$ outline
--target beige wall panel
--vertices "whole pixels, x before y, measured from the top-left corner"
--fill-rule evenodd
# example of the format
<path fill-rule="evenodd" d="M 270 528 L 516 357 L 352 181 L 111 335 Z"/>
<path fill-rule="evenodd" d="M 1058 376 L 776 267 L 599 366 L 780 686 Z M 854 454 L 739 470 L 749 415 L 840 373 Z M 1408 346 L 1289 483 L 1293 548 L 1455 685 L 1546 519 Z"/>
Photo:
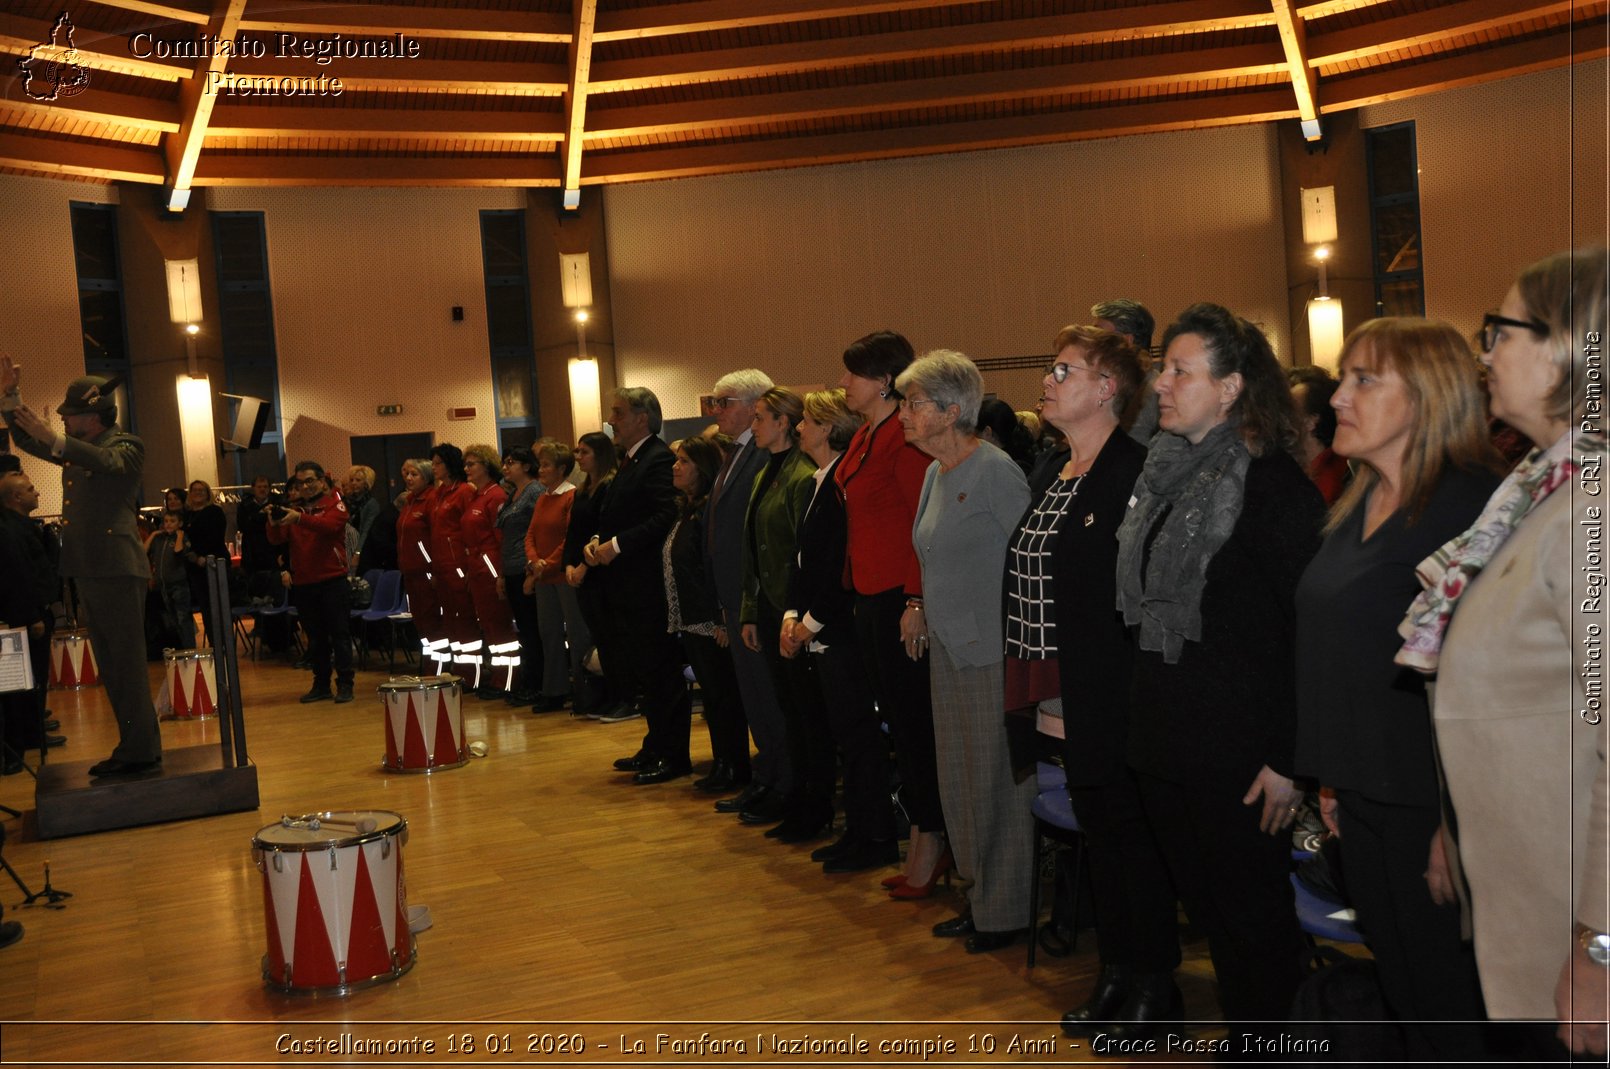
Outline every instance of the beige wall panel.
<path fill-rule="evenodd" d="M 1361 109 L 1362 125 L 1368 128 L 1413 119 L 1419 158 L 1427 315 L 1448 321 L 1469 337 L 1480 325 L 1483 313 L 1496 308 L 1522 266 L 1572 245 L 1606 241 L 1606 86 L 1610 65 L 1597 61 Z"/>
<path fill-rule="evenodd" d="M 605 195 L 618 362 L 624 383 L 654 388 L 671 418 L 695 415 L 697 398 L 725 370 L 754 364 L 781 381 L 838 380 L 843 347 L 857 337 L 886 326 L 906 333 L 918 349 L 954 347 L 977 359 L 1045 352 L 1060 326 L 1085 319 L 1094 300 L 1126 295 L 1145 301 L 1162 324 L 1194 300 L 1215 300 L 1266 326 L 1283 356 L 1289 347 L 1277 158 L 1272 127 L 1249 126 L 998 151 L 609 187 Z M 1032 375 L 1009 373 L 987 382 L 1013 405 L 1028 405 L 1038 393 Z"/>
<path fill-rule="evenodd" d="M 53 410 L 64 399 L 68 382 L 84 373 L 84 355 L 69 202 L 117 203 L 117 189 L 107 185 L 8 175 L 0 177 L 0 310 L 0 350 L 23 366 L 22 399 L 59 429 L 60 421 Z M 41 493 L 38 515 L 53 515 L 60 511 L 61 481 L 58 467 L 23 455 L 23 468 Z"/>
<path fill-rule="evenodd" d="M 263 211 L 267 238 L 288 464 L 309 458 L 336 470 L 349 465 L 348 436 L 432 432 L 438 441 L 497 443 L 486 320 L 479 210 L 525 208 L 525 194 L 520 190 L 261 189 L 209 189 L 208 209 Z M 448 408 L 476 406 L 476 420 L 448 422 Z M 377 416 L 376 405 L 403 404 L 401 416 Z M 454 323 L 449 312 L 454 304 L 465 307 L 465 321 Z"/>

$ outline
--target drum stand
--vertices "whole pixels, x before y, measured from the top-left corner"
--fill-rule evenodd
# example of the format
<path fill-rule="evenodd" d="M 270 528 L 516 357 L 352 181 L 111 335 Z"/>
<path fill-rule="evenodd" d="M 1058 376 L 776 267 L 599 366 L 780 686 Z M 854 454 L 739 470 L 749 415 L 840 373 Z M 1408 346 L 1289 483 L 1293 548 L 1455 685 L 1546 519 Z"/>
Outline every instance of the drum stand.
<path fill-rule="evenodd" d="M 31 892 L 11 865 L 3 858 L 3 848 L 5 840 L 4 826 L 0 824 L 0 868 L 14 881 L 25 896 L 22 906 L 31 906 L 36 900 L 44 899 L 47 908 L 64 909 L 63 900 L 73 896 L 70 892 L 62 891 L 52 888 L 50 880 L 50 868 L 48 860 L 44 864 L 45 882 L 43 889 L 39 892 Z"/>

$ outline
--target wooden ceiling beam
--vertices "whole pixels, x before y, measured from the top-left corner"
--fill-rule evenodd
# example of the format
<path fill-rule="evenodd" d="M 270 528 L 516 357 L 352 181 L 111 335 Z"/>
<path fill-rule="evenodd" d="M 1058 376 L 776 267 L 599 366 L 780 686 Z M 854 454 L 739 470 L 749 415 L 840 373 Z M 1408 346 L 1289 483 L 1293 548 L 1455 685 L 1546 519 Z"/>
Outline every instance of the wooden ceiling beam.
<path fill-rule="evenodd" d="M 384 5 L 325 4 L 314 0 L 276 0 L 271 4 L 254 4 L 253 16 L 242 20 L 242 30 L 327 36 L 336 33 L 352 36 L 387 36 L 401 32 L 405 37 L 442 39 L 564 44 L 571 40 L 570 18 L 562 14 L 488 10 L 474 7 L 452 8 L 431 8 Z"/>
<path fill-rule="evenodd" d="M 1309 64 L 1306 32 L 1303 20 L 1294 8 L 1292 0 L 1271 0 L 1271 5 L 1294 91 L 1301 128 L 1304 138 L 1309 141 L 1318 141 L 1322 136 L 1318 105 L 1318 83 L 1316 73 Z"/>
<path fill-rule="evenodd" d="M 193 77 L 180 86 L 179 108 L 181 119 L 179 131 L 163 138 L 163 150 L 168 169 L 167 206 L 170 211 L 182 212 L 188 205 L 192 178 L 203 146 L 217 96 L 213 89 L 213 78 L 227 70 L 228 57 L 219 50 L 212 50 L 210 54 L 196 61 Z M 206 26 L 206 33 L 214 40 L 234 40 L 247 0 L 218 0 L 213 16 Z"/>
<path fill-rule="evenodd" d="M 1273 25 L 1274 17 L 1266 3 L 1237 0 L 1184 0 L 1170 3 L 1096 10 L 1075 14 L 1021 19 L 745 48 L 697 52 L 595 63 L 591 90 L 593 94 L 858 66 L 873 63 L 1020 49 L 1083 45 L 1163 35 L 1188 35 L 1228 29 L 1244 29 Z"/>
<path fill-rule="evenodd" d="M 1398 2 L 1398 0 L 1320 0 L 1320 2 L 1298 5 L 1298 13 L 1306 21 L 1310 21 L 1347 11 L 1353 11 L 1372 6 L 1380 6 Z"/>
<path fill-rule="evenodd" d="M 556 142 L 565 135 L 562 115 L 548 112 L 349 108 L 337 108 L 280 104 L 221 104 L 216 107 L 207 136 L 279 138 L 314 137 L 339 138 L 387 138 L 423 142 L 434 140 L 483 140 L 517 142 Z"/>
<path fill-rule="evenodd" d="M 136 13 L 148 15 L 167 21 L 205 26 L 212 15 L 206 12 L 199 12 L 179 6 L 146 0 L 94 0 L 95 5 Z"/>
<path fill-rule="evenodd" d="M 44 174 L 157 184 L 163 181 L 165 173 L 162 155 L 154 149 L 140 149 L 105 143 L 97 144 L 0 132 L 0 167 L 10 167 Z"/>
<path fill-rule="evenodd" d="M 590 154 L 584 184 L 592 184 L 712 175 L 789 167 L 1013 147 L 1045 143 L 1283 120 L 1296 116 L 1289 93 L 1282 89 L 1180 100 L 1170 100 L 1010 118 L 715 145 Z"/>
<path fill-rule="evenodd" d="M 1461 2 L 1313 35 L 1309 39 L 1310 63 L 1315 66 L 1366 60 L 1382 54 L 1442 42 L 1449 38 L 1502 29 L 1523 21 L 1555 16 L 1585 6 L 1568 0 L 1517 2 L 1513 0 L 1465 0 Z"/>
<path fill-rule="evenodd" d="M 0 99 L 0 113 L 44 114 L 72 120 L 177 134 L 180 127 L 180 113 L 177 105 L 169 101 L 97 90 L 51 103 L 37 102 L 21 96 Z"/>
<path fill-rule="evenodd" d="M 188 78 L 191 72 L 190 67 L 181 61 L 163 61 L 134 58 L 129 52 L 126 38 L 122 35 L 101 33 L 75 26 L 74 39 L 81 65 L 91 69 L 174 82 Z M 41 20 L 24 18 L 0 12 L 0 52 L 27 56 L 35 46 L 50 40 L 53 23 Z M 103 50 L 93 46 L 101 42 L 109 42 L 108 48 Z"/>
<path fill-rule="evenodd" d="M 712 32 L 808 21 L 935 9 L 974 3 L 978 0 L 693 0 L 689 2 L 602 12 L 595 38 L 599 42 L 637 39 L 700 32 Z"/>
<path fill-rule="evenodd" d="M 592 109 L 587 141 L 689 133 L 733 126 L 751 126 L 929 107 L 945 107 L 1107 90 L 1166 85 L 1282 73 L 1287 69 L 1280 49 L 1272 44 L 1207 50 L 1161 53 L 1143 61 L 1113 60 L 1021 70 L 1002 71 L 795 92 L 697 100 L 676 104 Z"/>
<path fill-rule="evenodd" d="M 597 0 L 573 0 L 573 22 L 572 41 L 569 51 L 569 84 L 565 97 L 567 123 L 563 148 L 564 160 L 563 206 L 568 210 L 578 209 L 580 201 L 580 181 L 590 74 L 597 13 Z"/>
<path fill-rule="evenodd" d="M 1551 69 L 1610 55 L 1610 47 L 1601 36 L 1589 42 L 1563 28 L 1558 33 L 1476 51 L 1352 76 L 1327 79 L 1324 112 L 1340 111 Z"/>
<path fill-rule="evenodd" d="M 255 78 L 338 78 L 346 90 L 403 90 L 407 89 L 559 96 L 569 87 L 566 68 L 553 64 L 498 62 L 472 64 L 459 61 L 414 59 L 367 59 L 360 62 L 319 65 L 315 59 L 266 57 L 262 59 L 243 57 L 232 62 L 230 73 Z"/>
<path fill-rule="evenodd" d="M 401 187 L 496 187 L 501 186 L 560 187 L 563 176 L 558 159 L 550 154 L 539 156 L 434 157 L 430 158 L 256 155 L 209 155 L 203 159 L 195 178 L 196 186 L 297 187 L 332 186 Z"/>

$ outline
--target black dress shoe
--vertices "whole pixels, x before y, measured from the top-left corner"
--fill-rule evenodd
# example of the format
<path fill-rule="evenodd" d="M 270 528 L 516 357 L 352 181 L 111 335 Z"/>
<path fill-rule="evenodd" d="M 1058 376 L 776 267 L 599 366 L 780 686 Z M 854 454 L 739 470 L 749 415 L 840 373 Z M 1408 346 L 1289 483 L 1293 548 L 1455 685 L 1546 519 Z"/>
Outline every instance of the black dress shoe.
<path fill-rule="evenodd" d="M 898 843 L 893 840 L 860 840 L 824 861 L 823 870 L 826 874 L 852 873 L 896 864 L 900 860 Z"/>
<path fill-rule="evenodd" d="M 640 750 L 632 756 L 615 760 L 612 765 L 617 771 L 630 772 L 636 772 L 641 771 L 657 759 L 645 750 Z"/>
<path fill-rule="evenodd" d="M 1132 978 L 1130 995 L 1117 1014 L 1118 1022 L 1102 1030 L 1111 1038 L 1125 1040 L 1148 1040 L 1172 1034 L 1184 1034 L 1183 1024 L 1184 1014 L 1183 999 L 1171 972 L 1159 973 L 1137 973 Z"/>
<path fill-rule="evenodd" d="M 336 704 L 349 703 L 354 700 L 354 692 L 352 683 L 338 684 L 334 700 Z"/>
<path fill-rule="evenodd" d="M 521 690 L 506 693 L 504 697 L 505 703 L 512 706 L 533 706 L 542 700 L 540 692 Z"/>
<path fill-rule="evenodd" d="M 768 786 L 753 781 L 737 795 L 731 798 L 719 800 L 714 805 L 715 811 L 723 813 L 739 813 L 752 803 L 770 794 L 772 789 Z"/>
<path fill-rule="evenodd" d="M 725 793 L 748 786 L 752 780 L 748 771 L 740 772 L 729 764 L 718 762 L 717 766 L 702 784 L 694 784 L 698 789 L 706 793 L 714 794 Z"/>
<path fill-rule="evenodd" d="M 543 696 L 539 695 L 532 703 L 535 712 L 551 712 L 563 710 L 566 705 L 571 703 L 571 699 L 569 695 Z"/>
<path fill-rule="evenodd" d="M 661 783 L 690 774 L 692 768 L 688 765 L 674 765 L 657 758 L 646 763 L 632 778 L 633 785 L 644 785 Z"/>
<path fill-rule="evenodd" d="M 720 759 L 713 760 L 709 773 L 695 780 L 693 786 L 698 789 L 705 790 L 712 781 L 725 770 L 730 771 L 727 763 Z"/>
<path fill-rule="evenodd" d="M 308 704 L 333 699 L 334 695 L 327 686 L 320 686 L 316 685 L 298 699 L 301 704 Z"/>
<path fill-rule="evenodd" d="M 932 930 L 932 934 L 937 937 L 946 938 L 970 936 L 976 932 L 971 915 L 967 913 L 935 925 Z"/>
<path fill-rule="evenodd" d="M 43 744 L 44 748 L 54 748 L 59 747 L 65 744 L 67 740 L 64 736 L 54 735 L 46 735 Z"/>
<path fill-rule="evenodd" d="M 1026 933 L 1026 928 L 1006 931 L 976 931 L 965 940 L 966 953 L 977 954 L 990 952 L 1010 946 Z"/>
<path fill-rule="evenodd" d="M 795 845 L 823 838 L 832 831 L 832 816 L 824 818 L 793 818 L 784 822 L 772 837 L 784 844 Z"/>
<path fill-rule="evenodd" d="M 25 764 L 21 758 L 6 758 L 0 765 L 0 776 L 7 776 L 14 775 L 23 771 Z"/>
<path fill-rule="evenodd" d="M 739 821 L 747 825 L 757 826 L 777 823 L 782 819 L 786 806 L 786 801 L 777 790 L 767 790 L 764 795 L 759 795 L 739 811 L 738 816 Z"/>
<path fill-rule="evenodd" d="M 845 854 L 859 845 L 861 841 L 853 832 L 847 830 L 841 837 L 830 844 L 819 848 L 813 851 L 809 858 L 814 862 L 825 862 L 833 860 Z"/>
<path fill-rule="evenodd" d="M 475 690 L 474 694 L 477 699 L 483 701 L 494 701 L 503 699 L 505 696 L 505 692 L 498 688 L 488 685 L 481 685 Z"/>
<path fill-rule="evenodd" d="M 110 758 L 91 767 L 88 773 L 93 777 L 116 776 L 141 776 L 161 772 L 161 758 L 152 761 L 142 762 L 128 762 L 114 758 Z"/>
<path fill-rule="evenodd" d="M 1061 1026 L 1066 1034 L 1073 1037 L 1088 1036 L 1108 1022 L 1114 1021 L 1131 992 L 1127 970 L 1119 966 L 1102 964 L 1094 990 L 1086 1002 L 1064 1014 L 1061 1019 Z"/>
<path fill-rule="evenodd" d="M 19 941 L 23 936 L 24 930 L 20 922 L 7 921 L 0 924 L 0 949 L 9 946 Z"/>
<path fill-rule="evenodd" d="M 43 722 L 42 729 L 47 732 L 58 730 L 60 727 L 60 721 L 57 719 L 48 719 Z"/>

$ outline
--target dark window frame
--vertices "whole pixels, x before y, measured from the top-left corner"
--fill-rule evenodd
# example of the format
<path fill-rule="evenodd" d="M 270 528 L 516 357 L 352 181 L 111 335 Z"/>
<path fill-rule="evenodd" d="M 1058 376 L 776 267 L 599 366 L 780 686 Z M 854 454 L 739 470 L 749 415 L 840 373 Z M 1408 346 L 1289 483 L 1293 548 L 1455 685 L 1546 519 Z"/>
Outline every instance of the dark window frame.
<path fill-rule="evenodd" d="M 530 297 L 529 260 L 526 238 L 526 214 L 524 209 L 482 209 L 478 221 L 481 237 L 490 365 L 494 399 L 494 413 L 500 454 L 515 445 L 535 440 L 541 433 L 540 407 L 533 341 L 534 331 Z M 493 321 L 493 291 L 511 291 L 517 294 L 524 313 L 523 338 L 517 342 L 499 341 Z M 500 409 L 500 371 L 513 364 L 525 373 L 530 406 L 528 416 L 505 416 Z M 517 244 L 512 264 L 507 256 L 494 256 L 489 225 L 493 221 L 512 221 Z M 509 266 L 518 266 L 518 272 L 509 272 Z"/>
<path fill-rule="evenodd" d="M 273 447 L 282 473 L 286 461 L 282 414 L 280 379 L 277 360 L 277 343 L 273 328 L 273 302 L 265 219 L 262 211 L 210 211 L 209 216 L 214 248 L 215 279 L 220 296 L 219 319 L 220 350 L 225 370 L 225 392 L 256 396 L 239 381 L 244 370 L 249 368 L 260 377 L 265 371 L 272 385 L 270 418 L 263 435 L 262 448 Z M 227 295 L 261 296 L 261 314 L 267 318 L 268 330 L 257 340 L 263 348 L 263 354 L 244 357 L 238 352 L 240 323 L 232 324 Z M 255 222 L 258 252 L 256 278 L 226 280 L 226 265 L 237 261 L 246 250 L 236 247 L 229 223 Z M 236 484 L 244 483 L 246 476 L 243 452 L 230 453 Z"/>
<path fill-rule="evenodd" d="M 1366 175 L 1369 188 L 1371 251 L 1371 261 L 1375 301 L 1375 315 L 1406 314 L 1424 315 L 1425 296 L 1424 275 L 1425 253 L 1420 205 L 1417 135 L 1414 120 L 1365 129 Z M 1418 254 L 1415 268 L 1390 271 L 1383 268 L 1384 252 L 1380 243 L 1384 211 L 1406 206 L 1413 207 L 1413 242 Z M 1378 193 L 1376 180 L 1378 155 L 1387 142 L 1387 136 L 1407 130 L 1407 143 L 1409 155 L 1406 172 L 1410 176 L 1411 189 L 1393 193 Z M 1386 298 L 1388 290 L 1406 283 L 1418 288 L 1418 309 L 1388 309 Z"/>
<path fill-rule="evenodd" d="M 132 363 L 127 334 L 127 307 L 122 279 L 121 256 L 116 205 L 69 200 L 69 222 L 73 245 L 85 373 L 108 376 L 121 376 L 124 381 L 120 389 L 120 423 L 132 431 L 136 429 L 134 398 L 132 386 Z M 93 351 L 87 338 L 92 337 L 90 315 L 95 309 L 86 306 L 84 295 L 110 293 L 116 297 L 117 350 L 121 357 L 108 357 L 104 345 L 100 352 Z M 83 274 L 80 266 L 84 256 L 80 246 L 80 221 L 91 213 L 105 217 L 109 248 L 104 259 L 114 272 L 108 276 Z"/>

